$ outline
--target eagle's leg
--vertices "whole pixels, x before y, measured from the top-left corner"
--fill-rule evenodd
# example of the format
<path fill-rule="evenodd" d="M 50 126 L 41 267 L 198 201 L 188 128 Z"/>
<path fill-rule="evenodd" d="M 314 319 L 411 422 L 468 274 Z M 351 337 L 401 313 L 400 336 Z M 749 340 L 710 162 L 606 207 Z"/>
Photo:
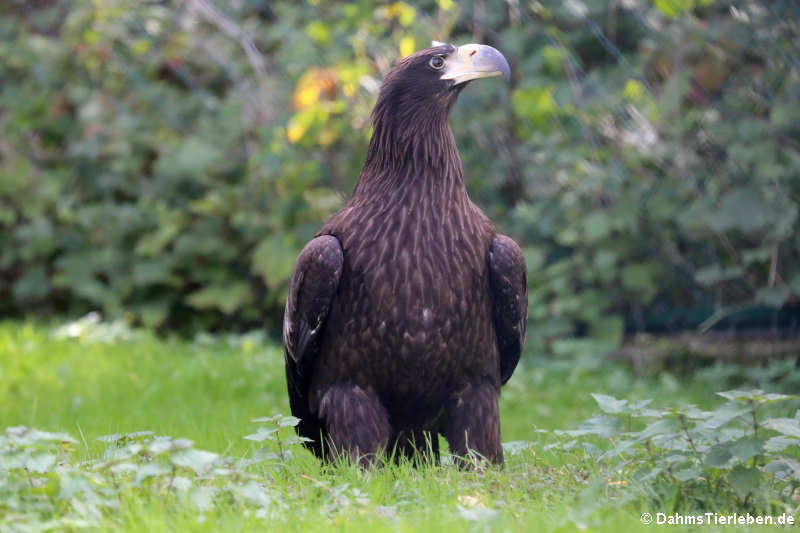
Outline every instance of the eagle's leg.
<path fill-rule="evenodd" d="M 413 461 L 417 464 L 423 464 L 429 461 L 433 464 L 439 464 L 440 458 L 438 437 L 437 433 L 429 431 L 416 429 L 417 430 L 401 430 L 394 437 L 394 442 L 393 449 L 388 451 L 394 454 L 395 460 L 399 460 L 405 458 Z"/>
<path fill-rule="evenodd" d="M 499 391 L 497 387 L 489 383 L 483 383 L 470 385 L 465 389 L 451 397 L 448 401 L 446 407 L 443 431 L 451 450 L 454 454 L 463 458 L 471 451 L 476 453 L 492 463 L 501 464 L 503 460 L 500 432 L 499 409 L 498 405 Z"/>
<path fill-rule="evenodd" d="M 365 467 L 372 464 L 380 452 L 385 451 L 392 431 L 386 409 L 371 391 L 367 391 L 356 385 L 340 384 L 329 387 L 320 400 L 319 415 L 324 421 L 328 438 L 328 444 L 334 455 L 345 456 Z"/>

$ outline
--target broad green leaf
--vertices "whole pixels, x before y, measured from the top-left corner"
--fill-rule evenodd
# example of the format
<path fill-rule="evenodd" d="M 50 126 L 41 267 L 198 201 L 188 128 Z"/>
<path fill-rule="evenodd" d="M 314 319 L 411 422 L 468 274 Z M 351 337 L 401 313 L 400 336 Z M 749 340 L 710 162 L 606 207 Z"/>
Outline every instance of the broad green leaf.
<path fill-rule="evenodd" d="M 583 223 L 586 241 L 591 243 L 600 241 L 606 238 L 610 232 L 612 227 L 611 214 L 603 210 L 599 210 L 591 213 L 586 216 Z"/>
<path fill-rule="evenodd" d="M 512 99 L 513 105 L 518 114 L 532 122 L 537 127 L 547 129 L 551 126 L 550 121 L 558 112 L 558 106 L 554 97 L 554 86 L 542 86 L 540 87 L 532 87 L 517 89 L 512 94 Z"/>
<path fill-rule="evenodd" d="M 776 309 L 780 308 L 788 301 L 791 296 L 791 289 L 785 285 L 778 285 L 771 287 L 765 287 L 761 288 L 756 291 L 756 301 L 765 305 Z"/>
<path fill-rule="evenodd" d="M 31 265 L 14 284 L 12 292 L 15 299 L 21 302 L 33 301 L 47 297 L 51 289 L 50 279 L 47 271 L 44 265 Z"/>
<path fill-rule="evenodd" d="M 282 415 L 279 414 L 268 417 L 262 417 L 250 420 L 253 423 L 270 423 L 275 425 L 278 427 L 294 427 L 298 425 L 300 421 L 298 417 Z"/>
<path fill-rule="evenodd" d="M 103 459 L 110 461 L 114 461 L 127 460 L 140 453 L 145 448 L 143 444 L 139 443 L 132 443 L 123 447 L 113 446 L 108 448 L 103 454 Z"/>
<path fill-rule="evenodd" d="M 746 233 L 754 232 L 767 226 L 773 222 L 774 211 L 769 202 L 765 200 L 761 190 L 753 184 L 730 189 L 723 195 L 717 210 L 711 213 L 709 221 L 712 228 L 718 232 L 724 232 L 732 230 L 736 230 Z"/>
<path fill-rule="evenodd" d="M 604 415 L 596 415 L 581 423 L 578 429 L 572 430 L 567 430 L 562 433 L 574 436 L 593 435 L 597 435 L 604 438 L 607 438 L 618 433 L 620 429 L 620 423 L 616 418 Z"/>
<path fill-rule="evenodd" d="M 177 476 L 172 479 L 169 486 L 180 492 L 187 492 L 191 488 L 192 484 L 191 480 L 185 477 Z"/>
<path fill-rule="evenodd" d="M 591 322 L 589 334 L 592 338 L 613 343 L 620 344 L 624 336 L 625 324 L 624 318 L 619 315 L 608 315 L 606 316 L 600 316 Z"/>
<path fill-rule="evenodd" d="M 795 295 L 800 295 L 800 272 L 795 274 L 792 278 L 790 282 L 790 286 L 792 290 Z"/>
<path fill-rule="evenodd" d="M 780 457 L 779 459 L 769 462 L 764 468 L 765 471 L 773 473 L 778 477 L 782 479 L 788 479 L 792 478 L 800 482 L 800 461 L 787 457 Z"/>
<path fill-rule="evenodd" d="M 155 168 L 156 173 L 172 178 L 181 176 L 190 177 L 196 177 L 204 172 L 208 171 L 215 165 L 221 162 L 223 154 L 217 147 L 198 137 L 188 137 L 174 150 L 166 149 L 158 159 Z"/>
<path fill-rule="evenodd" d="M 133 265 L 132 277 L 135 284 L 144 286 L 167 282 L 170 276 L 172 266 L 169 262 L 162 259 L 141 259 Z"/>
<path fill-rule="evenodd" d="M 765 392 L 760 389 L 752 389 L 750 390 L 732 390 L 720 392 L 717 393 L 717 396 L 721 396 L 729 400 L 740 401 L 754 400 L 758 396 Z"/>
<path fill-rule="evenodd" d="M 684 417 L 693 420 L 701 420 L 710 418 L 713 414 L 712 412 L 702 410 L 693 405 L 688 405 L 684 406 L 667 408 L 663 410 L 664 414 L 679 417 Z"/>
<path fill-rule="evenodd" d="M 646 440 L 658 435 L 672 434 L 679 430 L 679 423 L 673 418 L 664 418 L 655 421 L 647 425 L 643 431 L 633 434 L 640 440 Z"/>
<path fill-rule="evenodd" d="M 135 483 L 139 484 L 148 478 L 162 476 L 170 473 L 172 469 L 168 464 L 160 462 L 151 462 L 153 463 L 148 463 L 141 466 L 137 469 L 136 474 Z"/>
<path fill-rule="evenodd" d="M 124 474 L 136 472 L 140 468 L 137 464 L 129 462 L 124 462 L 120 463 L 117 463 L 110 466 L 109 470 L 115 474 Z"/>
<path fill-rule="evenodd" d="M 791 437 L 777 436 L 768 439 L 764 445 L 764 449 L 769 452 L 778 452 L 790 447 L 800 447 L 800 439 Z"/>
<path fill-rule="evenodd" d="M 258 245 L 253 253 L 252 260 L 252 268 L 253 272 L 262 276 L 270 287 L 274 287 L 288 281 L 300 251 L 284 236 L 276 234 L 262 240 Z"/>
<path fill-rule="evenodd" d="M 186 439 L 172 439 L 168 437 L 157 437 L 148 445 L 148 449 L 152 454 L 157 455 L 168 452 L 190 448 L 193 446 L 193 441 Z"/>
<path fill-rule="evenodd" d="M 250 481 L 244 485 L 236 486 L 233 489 L 235 493 L 249 502 L 258 506 L 265 507 L 271 505 L 272 499 L 269 494 L 263 486 L 253 481 Z"/>
<path fill-rule="evenodd" d="M 404 57 L 411 55 L 416 50 L 416 46 L 415 41 L 413 37 L 408 35 L 401 38 L 399 44 L 398 48 L 401 56 Z"/>
<path fill-rule="evenodd" d="M 291 435 L 282 440 L 283 444 L 287 445 L 291 445 L 300 444 L 306 442 L 313 442 L 313 439 L 308 438 L 296 435 Z"/>
<path fill-rule="evenodd" d="M 119 434 L 119 433 L 97 437 L 96 440 L 103 442 L 110 443 L 125 442 L 135 440 L 139 440 L 143 437 L 148 437 L 154 435 L 153 431 L 146 430 L 144 431 L 140 431 L 123 434 Z"/>
<path fill-rule="evenodd" d="M 642 299 L 645 303 L 649 302 L 658 292 L 658 285 L 656 281 L 657 273 L 656 267 L 649 263 L 632 263 L 624 266 L 622 270 L 621 279 L 623 287 L 639 294 Z"/>
<path fill-rule="evenodd" d="M 102 442 L 110 443 L 114 443 L 122 440 L 126 437 L 122 434 L 116 433 L 115 434 L 105 435 L 100 436 L 95 439 Z"/>
<path fill-rule="evenodd" d="M 529 271 L 541 269 L 545 263 L 546 259 L 545 253 L 543 247 L 533 246 L 524 246 L 522 250 L 525 260 L 526 265 Z M 800 288 L 800 279 L 798 279 L 798 285 Z"/>
<path fill-rule="evenodd" d="M 600 408 L 607 413 L 617 413 L 626 412 L 627 400 L 618 399 L 607 395 L 596 393 L 592 393 L 591 395 L 595 400 Z"/>
<path fill-rule="evenodd" d="M 241 467 L 245 467 L 267 461 L 275 461 L 280 459 L 277 453 L 276 453 L 270 449 L 264 448 L 259 448 L 254 451 L 251 457 L 240 460 L 238 464 Z"/>
<path fill-rule="evenodd" d="M 728 267 L 724 268 L 717 264 L 713 264 L 706 267 L 702 268 L 695 272 L 694 277 L 695 281 L 705 286 L 709 286 L 726 281 L 739 278 L 744 274 L 744 269 L 739 266 Z"/>
<path fill-rule="evenodd" d="M 660 466 L 655 466 L 651 468 L 646 467 L 638 470 L 634 473 L 633 478 L 636 481 L 641 484 L 647 484 L 658 478 L 657 477 L 666 469 Z"/>
<path fill-rule="evenodd" d="M 764 427 L 777 431 L 785 435 L 793 437 L 800 438 L 800 419 L 794 418 L 772 418 L 762 422 Z"/>
<path fill-rule="evenodd" d="M 214 501 L 214 496 L 221 490 L 217 487 L 209 486 L 200 486 L 193 488 L 190 494 L 190 500 L 192 503 L 199 511 L 204 512 L 208 511 L 213 507 Z"/>
<path fill-rule="evenodd" d="M 306 34 L 316 42 L 323 45 L 327 45 L 330 40 L 330 29 L 329 25 L 322 21 L 317 20 L 309 23 L 306 27 Z"/>
<path fill-rule="evenodd" d="M 695 4 L 695 0 L 653 0 L 656 6 L 666 17 L 675 19 L 694 8 Z"/>
<path fill-rule="evenodd" d="M 251 302 L 253 297 L 252 291 L 250 286 L 247 282 L 241 281 L 236 281 L 226 284 L 215 284 L 209 285 L 189 295 L 188 302 L 194 307 L 201 309 L 217 308 L 226 314 L 231 314 Z"/>
<path fill-rule="evenodd" d="M 773 254 L 774 246 L 763 246 L 743 251 L 742 256 L 743 263 L 749 264 L 769 261 Z"/>
<path fill-rule="evenodd" d="M 266 440 L 275 440 L 275 435 L 279 429 L 275 428 L 259 428 L 256 433 L 248 435 L 244 437 L 245 439 L 258 442 L 262 442 Z"/>
<path fill-rule="evenodd" d="M 546 45 L 541 48 L 541 53 L 546 69 L 550 72 L 557 74 L 563 73 L 565 70 L 565 66 L 568 64 L 569 58 L 567 50 L 562 46 L 556 46 Z"/>
<path fill-rule="evenodd" d="M 695 480 L 703 478 L 703 473 L 701 470 L 694 468 L 686 468 L 688 469 L 679 470 L 673 473 L 673 476 L 678 480 L 683 482 L 691 480 Z"/>
<path fill-rule="evenodd" d="M 190 449 L 184 449 L 176 452 L 171 455 L 171 460 L 174 464 L 191 469 L 197 473 L 202 473 L 206 471 L 212 466 L 219 456 L 215 453 L 202 450 Z"/>
<path fill-rule="evenodd" d="M 762 453 L 764 449 L 765 438 L 750 436 L 745 436 L 731 443 L 730 442 L 729 450 L 735 459 L 742 463 L 753 457 Z"/>
<path fill-rule="evenodd" d="M 623 95 L 628 99 L 634 101 L 638 101 L 642 99 L 645 94 L 645 89 L 641 82 L 637 80 L 633 79 L 629 79 L 623 89 Z"/>
<path fill-rule="evenodd" d="M 59 489 L 58 498 L 62 500 L 71 500 L 75 495 L 81 494 L 86 497 L 90 498 L 95 496 L 95 492 L 87 475 L 82 472 L 74 470 L 64 470 L 62 471 L 56 470 L 59 482 Z"/>
<path fill-rule="evenodd" d="M 6 427 L 6 436 L 15 444 L 24 445 L 39 442 L 61 442 L 77 444 L 77 440 L 65 433 L 43 431 L 22 426 Z"/>
<path fill-rule="evenodd" d="M 298 143 L 306 135 L 320 115 L 317 107 L 311 107 L 311 108 L 300 111 L 291 117 L 287 125 L 287 139 L 293 143 Z"/>
<path fill-rule="evenodd" d="M 758 469 L 739 465 L 728 473 L 728 481 L 731 486 L 738 497 L 742 499 L 746 498 L 749 494 L 755 491 L 759 486 L 762 474 Z"/>
<path fill-rule="evenodd" d="M 627 452 L 635 453 L 636 445 L 637 447 L 638 442 L 633 440 L 628 441 L 623 441 L 612 449 L 607 451 L 601 455 L 600 454 L 599 460 L 604 460 L 613 458 Z"/>
<path fill-rule="evenodd" d="M 39 453 L 41 454 L 36 454 L 29 457 L 23 462 L 26 469 L 32 472 L 41 473 L 49 472 L 55 466 L 56 460 L 56 455 L 49 453 Z"/>
<path fill-rule="evenodd" d="M 414 21 L 416 14 L 416 9 L 411 5 L 402 1 L 397 1 L 385 7 L 383 13 L 387 19 L 397 19 L 400 24 L 404 27 L 410 26 Z"/>
<path fill-rule="evenodd" d="M 154 432 L 149 430 L 144 430 L 142 431 L 138 431 L 125 434 L 126 439 L 133 440 L 139 439 L 142 437 L 146 437 L 154 435 Z"/>
<path fill-rule="evenodd" d="M 515 455 L 534 447 L 536 443 L 529 441 L 523 441 L 519 440 L 517 441 L 510 441 L 502 443 L 503 451 L 507 454 L 511 455 Z"/>
<path fill-rule="evenodd" d="M 759 389 L 754 389 L 750 390 L 735 390 L 719 392 L 717 394 L 729 400 L 760 403 L 771 403 L 788 400 L 797 399 L 798 397 L 794 395 L 790 395 L 774 393 L 764 393 L 764 391 Z"/>
<path fill-rule="evenodd" d="M 302 421 L 298 418 L 293 416 L 283 416 L 278 419 L 278 427 L 294 427 L 298 425 Z"/>
<path fill-rule="evenodd" d="M 713 446 L 705 456 L 704 459 L 704 464 L 711 467 L 717 468 L 721 468 L 727 465 L 733 455 L 730 449 L 731 447 L 731 443 L 723 443 Z"/>
<path fill-rule="evenodd" d="M 176 216 L 172 216 L 168 219 L 160 220 L 157 228 L 152 232 L 143 234 L 136 243 L 135 250 L 136 254 L 147 257 L 154 257 L 160 253 L 175 240 L 182 230 L 184 226 L 184 221 Z"/>
<path fill-rule="evenodd" d="M 711 416 L 702 423 L 702 428 L 716 429 L 725 425 L 739 417 L 749 413 L 750 409 L 745 405 L 734 401 L 730 401 L 711 412 Z"/>

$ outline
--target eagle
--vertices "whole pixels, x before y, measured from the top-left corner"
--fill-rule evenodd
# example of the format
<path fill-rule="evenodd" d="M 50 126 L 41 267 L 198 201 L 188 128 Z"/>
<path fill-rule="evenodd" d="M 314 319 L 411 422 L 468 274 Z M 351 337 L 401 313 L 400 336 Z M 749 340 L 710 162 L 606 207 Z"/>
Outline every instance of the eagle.
<path fill-rule="evenodd" d="M 460 458 L 473 453 L 493 463 L 503 463 L 498 402 L 501 386 L 507 382 L 518 364 L 526 332 L 527 306 L 526 265 L 520 248 L 511 238 L 497 233 L 489 218 L 468 198 L 458 149 L 447 120 L 461 90 L 473 79 L 502 75 L 508 80 L 511 69 L 502 54 L 491 46 L 474 44 L 459 46 L 438 43 L 401 60 L 384 78 L 372 116 L 373 130 L 365 160 L 351 199 L 301 251 L 290 279 L 283 324 L 286 377 L 291 413 L 300 419 L 296 429 L 312 452 L 322 458 L 347 458 L 368 466 L 382 455 L 415 458 L 429 454 L 439 460 L 439 434 L 447 440 L 451 453 Z"/>

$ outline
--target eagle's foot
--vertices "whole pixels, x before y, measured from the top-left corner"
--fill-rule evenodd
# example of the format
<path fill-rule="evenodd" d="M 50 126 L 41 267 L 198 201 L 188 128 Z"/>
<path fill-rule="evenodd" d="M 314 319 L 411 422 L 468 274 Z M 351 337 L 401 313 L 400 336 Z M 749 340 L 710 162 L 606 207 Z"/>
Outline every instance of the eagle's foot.
<path fill-rule="evenodd" d="M 387 411 L 374 394 L 355 385 L 341 384 L 329 387 L 320 401 L 319 415 L 324 421 L 328 438 L 328 446 L 332 453 L 339 458 L 347 458 L 366 467 L 370 466 L 385 452 L 391 432 Z"/>
<path fill-rule="evenodd" d="M 448 400 L 445 410 L 444 433 L 452 453 L 470 463 L 469 459 L 477 457 L 496 464 L 502 464 L 503 460 L 500 432 L 499 409 L 498 405 L 499 395 L 498 387 L 486 382 L 471 385 Z"/>

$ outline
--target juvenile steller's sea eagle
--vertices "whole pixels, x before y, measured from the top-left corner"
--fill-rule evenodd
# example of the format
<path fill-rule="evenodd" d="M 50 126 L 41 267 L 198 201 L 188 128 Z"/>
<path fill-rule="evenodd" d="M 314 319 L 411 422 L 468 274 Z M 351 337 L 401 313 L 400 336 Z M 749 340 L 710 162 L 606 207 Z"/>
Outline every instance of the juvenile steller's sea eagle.
<path fill-rule="evenodd" d="M 460 158 L 448 121 L 449 112 L 468 80 L 499 75 L 509 76 L 509 64 L 495 48 L 472 43 L 464 46 L 438 45 L 406 57 L 385 77 L 372 115 L 374 131 L 357 185 L 347 206 L 332 217 L 301 252 L 292 275 L 285 310 L 283 337 L 291 413 L 302 420 L 296 428 L 316 456 L 347 456 L 369 465 L 379 451 L 409 456 L 430 450 L 438 458 L 438 433 L 444 434 L 453 453 L 462 456 L 472 450 L 494 463 L 502 463 L 498 402 L 500 387 L 510 378 L 519 360 L 525 334 L 527 310 L 526 267 L 520 248 L 511 238 L 499 234 L 481 210 L 471 202 L 465 188 Z"/>

